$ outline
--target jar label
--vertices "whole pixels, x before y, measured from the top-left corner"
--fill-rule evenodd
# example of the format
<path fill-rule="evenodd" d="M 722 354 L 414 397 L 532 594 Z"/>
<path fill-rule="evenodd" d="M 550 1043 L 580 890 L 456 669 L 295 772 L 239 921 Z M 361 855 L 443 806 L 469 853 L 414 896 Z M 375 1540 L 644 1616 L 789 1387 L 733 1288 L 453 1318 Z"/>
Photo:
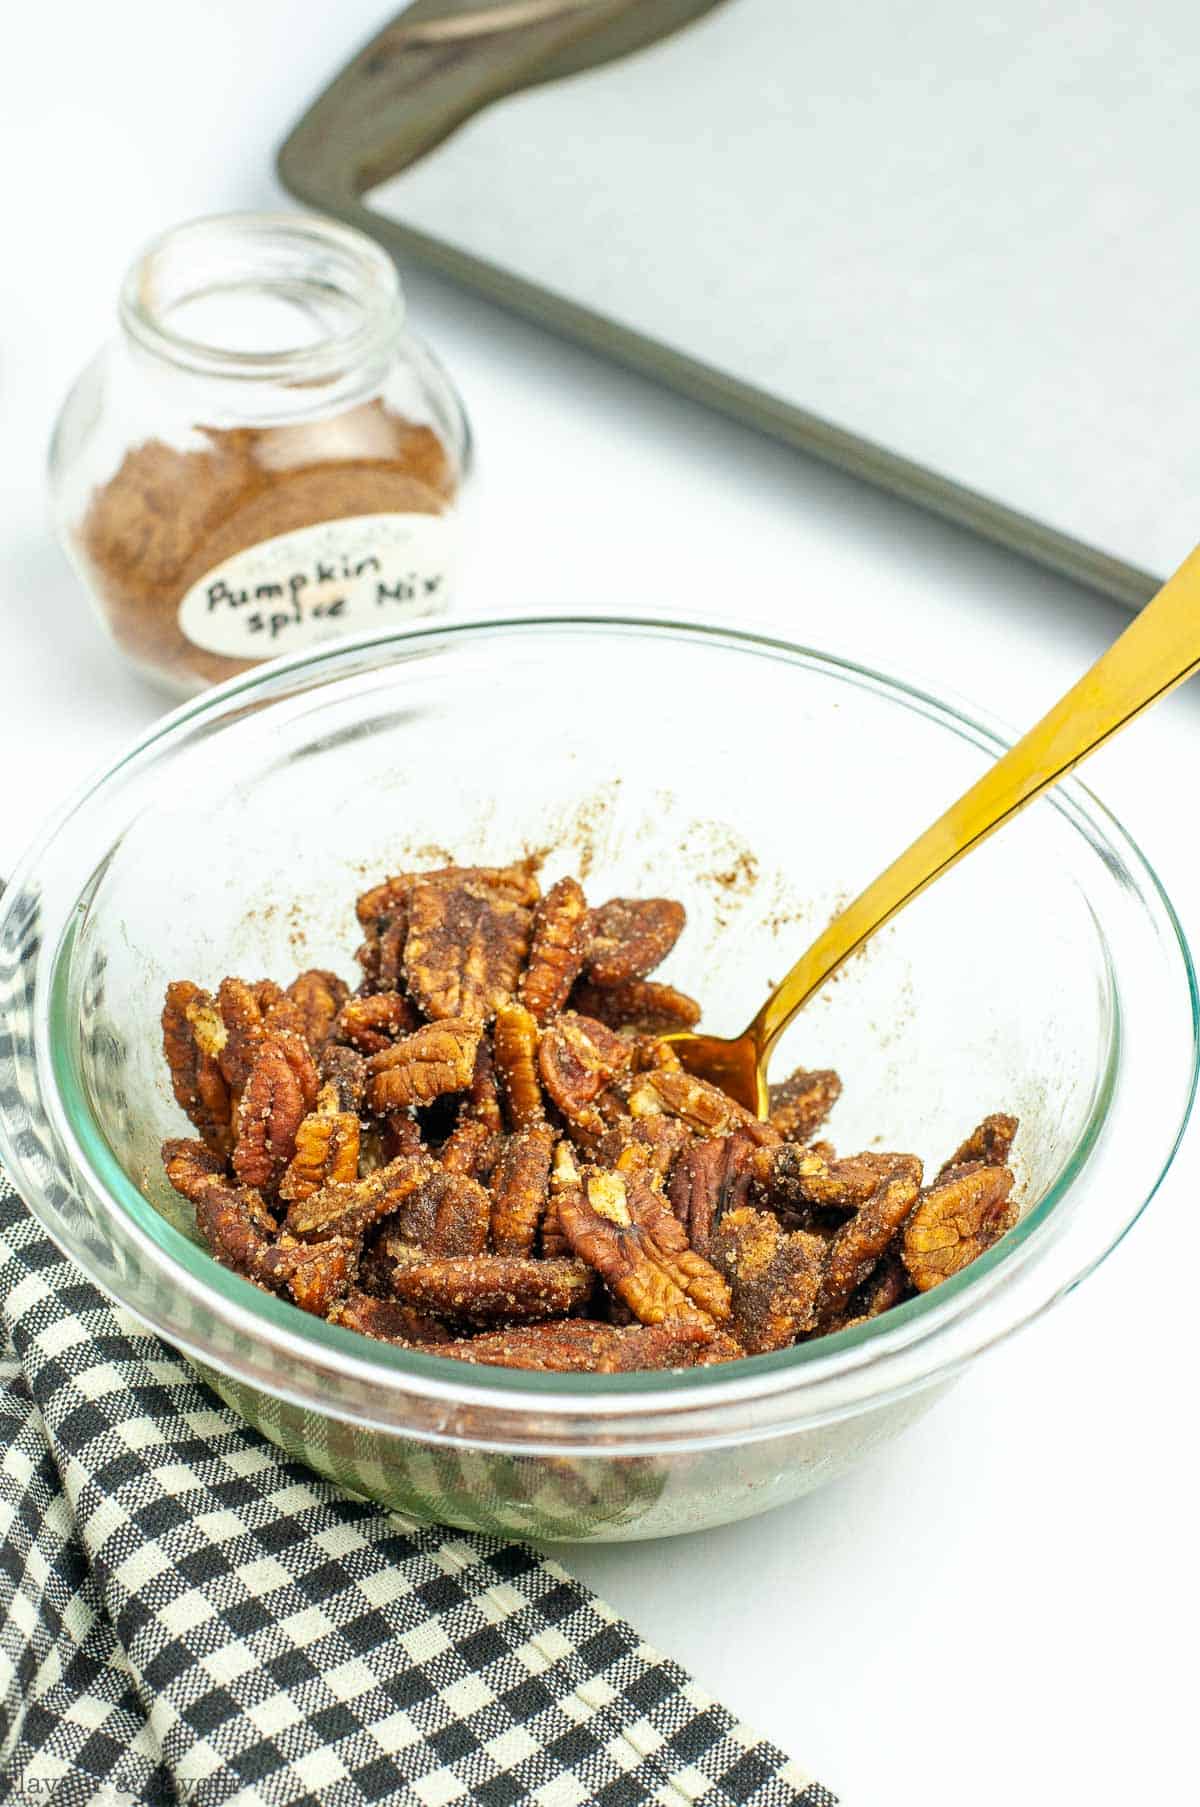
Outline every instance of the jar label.
<path fill-rule="evenodd" d="M 448 602 L 452 525 L 444 516 L 390 513 L 339 518 L 299 529 L 254 544 L 216 566 L 189 588 L 179 604 L 178 619 L 182 634 L 203 650 L 242 660 L 262 660 L 347 635 L 372 630 L 440 611 Z"/>

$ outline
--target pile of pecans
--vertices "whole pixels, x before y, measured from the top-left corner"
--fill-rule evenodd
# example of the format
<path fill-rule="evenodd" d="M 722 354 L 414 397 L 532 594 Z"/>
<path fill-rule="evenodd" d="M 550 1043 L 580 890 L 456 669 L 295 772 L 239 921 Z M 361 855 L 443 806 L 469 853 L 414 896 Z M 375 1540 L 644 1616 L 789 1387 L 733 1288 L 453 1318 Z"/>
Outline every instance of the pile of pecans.
<path fill-rule="evenodd" d="M 187 980 L 169 985 L 161 1024 L 174 1093 L 201 1139 L 166 1141 L 162 1156 L 172 1186 L 195 1205 L 197 1227 L 219 1262 L 302 1308 L 375 1338 L 470 1362 L 554 1371 L 603 1373 L 696 1366 L 774 1350 L 866 1320 L 961 1270 L 1016 1222 L 1008 1157 L 1017 1121 L 989 1115 L 927 1184 L 914 1154 L 866 1152 L 842 1158 L 815 1136 L 842 1089 L 835 1072 L 800 1070 L 772 1090 L 770 1120 L 761 1123 L 719 1089 L 686 1073 L 661 1035 L 699 1021 L 698 1003 L 648 976 L 679 939 L 686 913 L 671 899 L 616 899 L 592 909 L 575 878 L 562 877 L 543 896 L 531 861 L 505 868 L 450 868 L 390 877 L 358 898 L 362 979 L 355 994 L 330 971 L 305 971 L 288 987 L 226 977 L 213 995 Z"/>

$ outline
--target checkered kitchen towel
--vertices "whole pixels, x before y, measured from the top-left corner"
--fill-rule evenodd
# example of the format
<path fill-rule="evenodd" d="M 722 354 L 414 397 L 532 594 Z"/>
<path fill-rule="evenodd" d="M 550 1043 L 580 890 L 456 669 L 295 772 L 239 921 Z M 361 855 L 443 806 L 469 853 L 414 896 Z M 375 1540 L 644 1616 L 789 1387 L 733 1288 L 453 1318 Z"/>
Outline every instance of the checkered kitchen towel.
<path fill-rule="evenodd" d="M 0 1415 L 0 1799 L 65 1807 L 181 1802 L 193 1807 L 357 1807 L 366 1803 L 642 1807 L 643 1802 L 708 1807 L 834 1807 L 834 1795 L 805 1777 L 564 1572 L 526 1547 L 487 1537 L 419 1528 L 348 1496 L 287 1459 L 216 1400 L 175 1353 L 110 1306 L 45 1237 L 0 1175 Z"/>

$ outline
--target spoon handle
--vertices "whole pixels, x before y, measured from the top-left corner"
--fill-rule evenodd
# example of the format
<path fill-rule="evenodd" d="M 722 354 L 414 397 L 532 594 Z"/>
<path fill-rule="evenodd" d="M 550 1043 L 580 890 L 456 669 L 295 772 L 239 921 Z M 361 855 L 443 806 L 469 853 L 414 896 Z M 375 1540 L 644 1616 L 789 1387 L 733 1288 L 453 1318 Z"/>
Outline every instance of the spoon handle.
<path fill-rule="evenodd" d="M 747 1030 L 762 1059 L 811 994 L 869 937 L 950 866 L 1137 716 L 1200 667 L 1200 548 L 1196 549 L 1109 649 L 1035 725 L 853 901 L 828 926 L 774 990 Z"/>

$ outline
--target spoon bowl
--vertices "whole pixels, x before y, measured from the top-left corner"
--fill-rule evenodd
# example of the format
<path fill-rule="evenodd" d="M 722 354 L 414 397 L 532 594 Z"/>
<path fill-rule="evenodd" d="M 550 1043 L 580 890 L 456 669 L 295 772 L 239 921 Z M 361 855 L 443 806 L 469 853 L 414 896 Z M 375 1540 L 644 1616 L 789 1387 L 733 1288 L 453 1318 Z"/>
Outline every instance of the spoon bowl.
<path fill-rule="evenodd" d="M 665 1037 L 688 1072 L 719 1087 L 762 1120 L 769 1114 L 767 1070 L 774 1045 L 806 1002 L 872 936 L 930 884 L 1155 702 L 1191 676 L 1200 665 L 1200 551 L 1197 547 L 1111 647 L 1049 711 L 833 920 L 776 986 L 742 1034 L 731 1039 L 684 1031 Z"/>

